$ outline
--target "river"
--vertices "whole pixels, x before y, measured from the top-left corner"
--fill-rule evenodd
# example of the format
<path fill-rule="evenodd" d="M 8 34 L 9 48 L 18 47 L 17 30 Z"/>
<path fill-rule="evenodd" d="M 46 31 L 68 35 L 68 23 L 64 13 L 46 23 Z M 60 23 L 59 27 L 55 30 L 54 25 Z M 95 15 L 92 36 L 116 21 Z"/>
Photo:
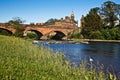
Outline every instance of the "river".
<path fill-rule="evenodd" d="M 74 62 L 79 65 L 83 59 L 86 59 L 89 63 L 89 59 L 92 58 L 93 60 L 93 65 L 94 63 L 97 67 L 98 66 L 102 65 L 104 69 L 104 71 L 109 72 L 111 72 L 117 74 L 117 75 L 120 74 L 120 43 L 112 43 L 96 42 L 91 42 L 88 44 L 72 44 L 64 42 L 61 44 L 45 44 L 45 42 L 43 46 L 48 47 L 54 51 L 54 52 L 59 51 L 64 53 L 66 57 L 66 59 L 70 61 L 70 62 Z"/>

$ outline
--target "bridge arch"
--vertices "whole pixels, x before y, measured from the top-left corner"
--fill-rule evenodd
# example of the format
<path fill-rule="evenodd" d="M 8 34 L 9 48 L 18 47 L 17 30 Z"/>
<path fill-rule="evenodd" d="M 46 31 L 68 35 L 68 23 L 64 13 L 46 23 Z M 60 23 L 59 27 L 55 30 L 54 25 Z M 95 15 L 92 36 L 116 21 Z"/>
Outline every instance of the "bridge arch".
<path fill-rule="evenodd" d="M 49 33 L 50 38 L 56 40 L 62 40 L 64 36 L 65 37 L 66 36 L 64 32 L 56 30 L 52 31 Z"/>
<path fill-rule="evenodd" d="M 36 37 L 37 40 L 41 39 L 41 38 L 43 35 L 40 31 L 34 30 L 28 30 L 24 33 L 28 34 L 30 32 L 28 31 L 32 32 L 35 32 L 37 35 L 37 39 Z"/>
<path fill-rule="evenodd" d="M 0 28 L 0 33 L 4 35 L 11 35 L 9 36 L 13 35 L 13 32 L 10 30 L 6 28 Z"/>

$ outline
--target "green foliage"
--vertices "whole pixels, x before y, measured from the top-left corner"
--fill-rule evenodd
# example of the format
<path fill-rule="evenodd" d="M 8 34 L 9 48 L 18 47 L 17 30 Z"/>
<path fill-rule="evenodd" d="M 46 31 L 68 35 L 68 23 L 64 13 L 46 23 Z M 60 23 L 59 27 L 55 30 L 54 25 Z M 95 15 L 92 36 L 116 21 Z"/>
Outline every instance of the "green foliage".
<path fill-rule="evenodd" d="M 25 22 L 25 20 L 23 20 L 19 17 L 14 17 L 13 19 L 8 21 L 6 24 L 6 25 L 11 26 L 17 25 L 21 24 Z"/>
<path fill-rule="evenodd" d="M 23 37 L 23 31 L 26 29 L 21 25 L 15 25 L 14 28 L 15 26 L 16 30 L 14 34 L 14 36 L 19 37 Z"/>
<path fill-rule="evenodd" d="M 60 21 L 58 19 L 54 19 L 53 18 L 49 19 L 47 22 L 46 21 L 44 25 L 51 25 L 56 23 L 54 22 Z"/>
<path fill-rule="evenodd" d="M 79 39 L 83 38 L 82 35 L 81 35 L 79 30 L 74 30 L 73 32 L 68 34 L 68 38 L 71 39 Z"/>
<path fill-rule="evenodd" d="M 109 74 L 109 76 L 110 80 L 117 80 L 115 75 Z"/>
<path fill-rule="evenodd" d="M 0 79 L 3 80 L 106 80 L 108 79 L 102 71 L 98 71 L 100 72 L 96 73 L 95 69 L 88 70 L 86 67 L 87 62 L 85 61 L 82 63 L 80 68 L 75 65 L 71 68 L 70 65 L 74 63 L 70 63 L 63 58 L 65 58 L 63 54 L 53 54 L 53 52 L 48 49 L 46 49 L 42 47 L 39 48 L 35 46 L 31 43 L 29 41 L 23 40 L 19 38 L 11 37 L 0 36 L 0 56 Z M 112 74 L 110 75 L 111 77 L 112 75 Z M 114 79 L 112 77 L 110 78 Z"/>
<path fill-rule="evenodd" d="M 109 34 L 110 32 L 111 38 L 112 40 L 116 40 L 117 36 L 117 28 L 112 28 L 114 29 L 110 29 Z"/>
<path fill-rule="evenodd" d="M 117 28 L 107 29 L 103 29 L 99 31 L 91 31 L 89 35 L 89 38 L 92 39 L 100 39 L 113 40 L 120 40 L 120 30 L 117 26 Z"/>
<path fill-rule="evenodd" d="M 120 28 L 116 27 L 118 28 L 106 29 L 101 30 L 102 36 L 103 34 L 104 39 L 111 40 L 120 40 Z"/>
<path fill-rule="evenodd" d="M 33 23 L 30 23 L 30 26 L 33 27 L 35 26 L 35 23 L 31 22 Z"/>
<path fill-rule="evenodd" d="M 115 21 L 120 19 L 120 4 L 117 4 L 113 2 L 109 1 L 105 2 L 104 2 L 100 8 L 96 7 L 97 8 L 92 8 L 87 16 L 86 15 L 83 19 L 84 23 L 83 21 L 82 31 L 81 32 L 84 37 L 85 38 L 96 39 L 100 39 L 115 40 L 120 40 L 120 30 L 119 25 L 115 26 Z"/>
<path fill-rule="evenodd" d="M 120 40 L 120 25 L 117 29 L 116 34 L 116 39 L 119 40 Z"/>
<path fill-rule="evenodd" d="M 22 24 L 24 21 L 18 17 L 14 17 L 16 18 L 13 18 L 13 20 L 7 21 L 9 22 L 5 24 L 8 26 L 12 26 L 15 30 L 16 28 L 15 34 L 14 32 L 14 36 L 19 37 L 23 37 L 23 32 L 25 28 Z"/>
<path fill-rule="evenodd" d="M 101 30 L 101 31 L 103 35 L 104 39 L 109 40 L 111 39 L 111 36 L 109 32 L 109 29 L 105 29 Z"/>
<path fill-rule="evenodd" d="M 25 36 L 31 39 L 37 39 L 38 37 L 36 33 L 35 32 L 34 32 L 27 33 L 27 36 Z"/>
<path fill-rule="evenodd" d="M 90 34 L 89 38 L 92 39 L 104 39 L 104 38 L 101 32 L 99 31 L 92 31 Z"/>
<path fill-rule="evenodd" d="M 52 39 L 55 35 L 49 35 L 48 34 L 47 39 Z"/>
<path fill-rule="evenodd" d="M 103 25 L 103 21 L 102 20 L 98 14 L 98 12 L 99 8 L 94 8 L 90 10 L 89 15 L 88 13 L 86 17 L 84 17 L 84 26 L 82 26 L 82 32 L 81 32 L 84 37 L 87 38 L 90 34 L 91 30 L 92 31 L 100 30 L 101 29 Z"/>
<path fill-rule="evenodd" d="M 118 16 L 120 13 L 119 14 L 120 5 L 115 3 L 111 1 L 106 1 L 108 2 L 104 2 L 102 5 L 100 12 L 104 17 L 106 24 L 110 23 L 110 28 L 114 27 L 114 21 L 118 20 Z"/>

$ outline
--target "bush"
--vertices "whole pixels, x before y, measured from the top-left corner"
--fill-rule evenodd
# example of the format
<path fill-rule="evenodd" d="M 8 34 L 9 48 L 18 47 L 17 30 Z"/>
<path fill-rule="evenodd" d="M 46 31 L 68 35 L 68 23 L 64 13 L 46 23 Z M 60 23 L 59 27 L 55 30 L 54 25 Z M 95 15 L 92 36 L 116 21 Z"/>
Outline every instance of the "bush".
<path fill-rule="evenodd" d="M 78 30 L 74 30 L 73 32 L 68 34 L 68 37 L 71 39 L 79 39 L 83 38 L 83 37 Z"/>
<path fill-rule="evenodd" d="M 18 24 L 19 25 L 15 25 L 14 27 L 16 30 L 14 34 L 14 36 L 19 37 L 23 37 L 23 32 L 25 29 L 22 25 Z"/>
<path fill-rule="evenodd" d="M 101 32 L 103 36 L 106 40 L 120 40 L 120 28 L 116 27 L 116 28 L 109 29 L 105 29 L 101 30 Z"/>
<path fill-rule="evenodd" d="M 32 32 L 28 33 L 27 32 L 27 37 L 31 39 L 38 39 L 38 37 L 36 33 Z"/>
<path fill-rule="evenodd" d="M 47 39 L 52 39 L 55 35 L 49 35 L 48 34 Z"/>
<path fill-rule="evenodd" d="M 104 38 L 101 32 L 99 31 L 95 31 L 93 32 L 94 31 L 90 32 L 90 34 L 89 38 L 92 39 L 104 39 Z"/>
<path fill-rule="evenodd" d="M 120 29 L 119 27 L 116 33 L 116 40 L 120 40 Z"/>

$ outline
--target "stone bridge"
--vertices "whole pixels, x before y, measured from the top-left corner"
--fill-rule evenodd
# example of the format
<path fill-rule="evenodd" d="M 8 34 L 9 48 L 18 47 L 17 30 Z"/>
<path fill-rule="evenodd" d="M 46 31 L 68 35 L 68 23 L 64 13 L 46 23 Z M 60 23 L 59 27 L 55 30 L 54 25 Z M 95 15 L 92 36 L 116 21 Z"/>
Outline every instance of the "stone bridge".
<path fill-rule="evenodd" d="M 24 30 L 24 34 L 27 34 L 28 31 L 34 31 L 38 36 L 39 34 L 40 39 L 47 39 L 48 36 L 54 35 L 54 37 L 58 38 L 56 37 L 61 38 L 67 38 L 67 35 L 75 29 L 71 28 L 64 28 L 50 27 L 26 27 L 25 32 Z"/>
<path fill-rule="evenodd" d="M 45 27 L 33 26 L 27 25 L 29 26 L 25 26 L 24 35 L 25 36 L 27 36 L 27 32 L 28 33 L 31 31 L 35 32 L 38 36 L 40 40 L 41 39 L 47 39 L 49 35 L 50 36 L 53 36 L 54 39 L 67 39 L 69 32 L 70 34 L 73 30 L 78 29 L 80 28 L 75 27 L 77 28 L 67 28 L 53 27 Z M 15 29 L 11 27 L 7 27 L 3 24 L 0 24 L 0 29 L 2 29 L 7 31 L 11 34 L 14 34 L 15 30 Z"/>
<path fill-rule="evenodd" d="M 9 26 L 9 27 L 6 26 L 2 24 L 0 24 L 0 29 L 5 30 L 8 32 L 10 32 L 8 33 L 12 35 L 15 31 L 15 29 Z"/>

